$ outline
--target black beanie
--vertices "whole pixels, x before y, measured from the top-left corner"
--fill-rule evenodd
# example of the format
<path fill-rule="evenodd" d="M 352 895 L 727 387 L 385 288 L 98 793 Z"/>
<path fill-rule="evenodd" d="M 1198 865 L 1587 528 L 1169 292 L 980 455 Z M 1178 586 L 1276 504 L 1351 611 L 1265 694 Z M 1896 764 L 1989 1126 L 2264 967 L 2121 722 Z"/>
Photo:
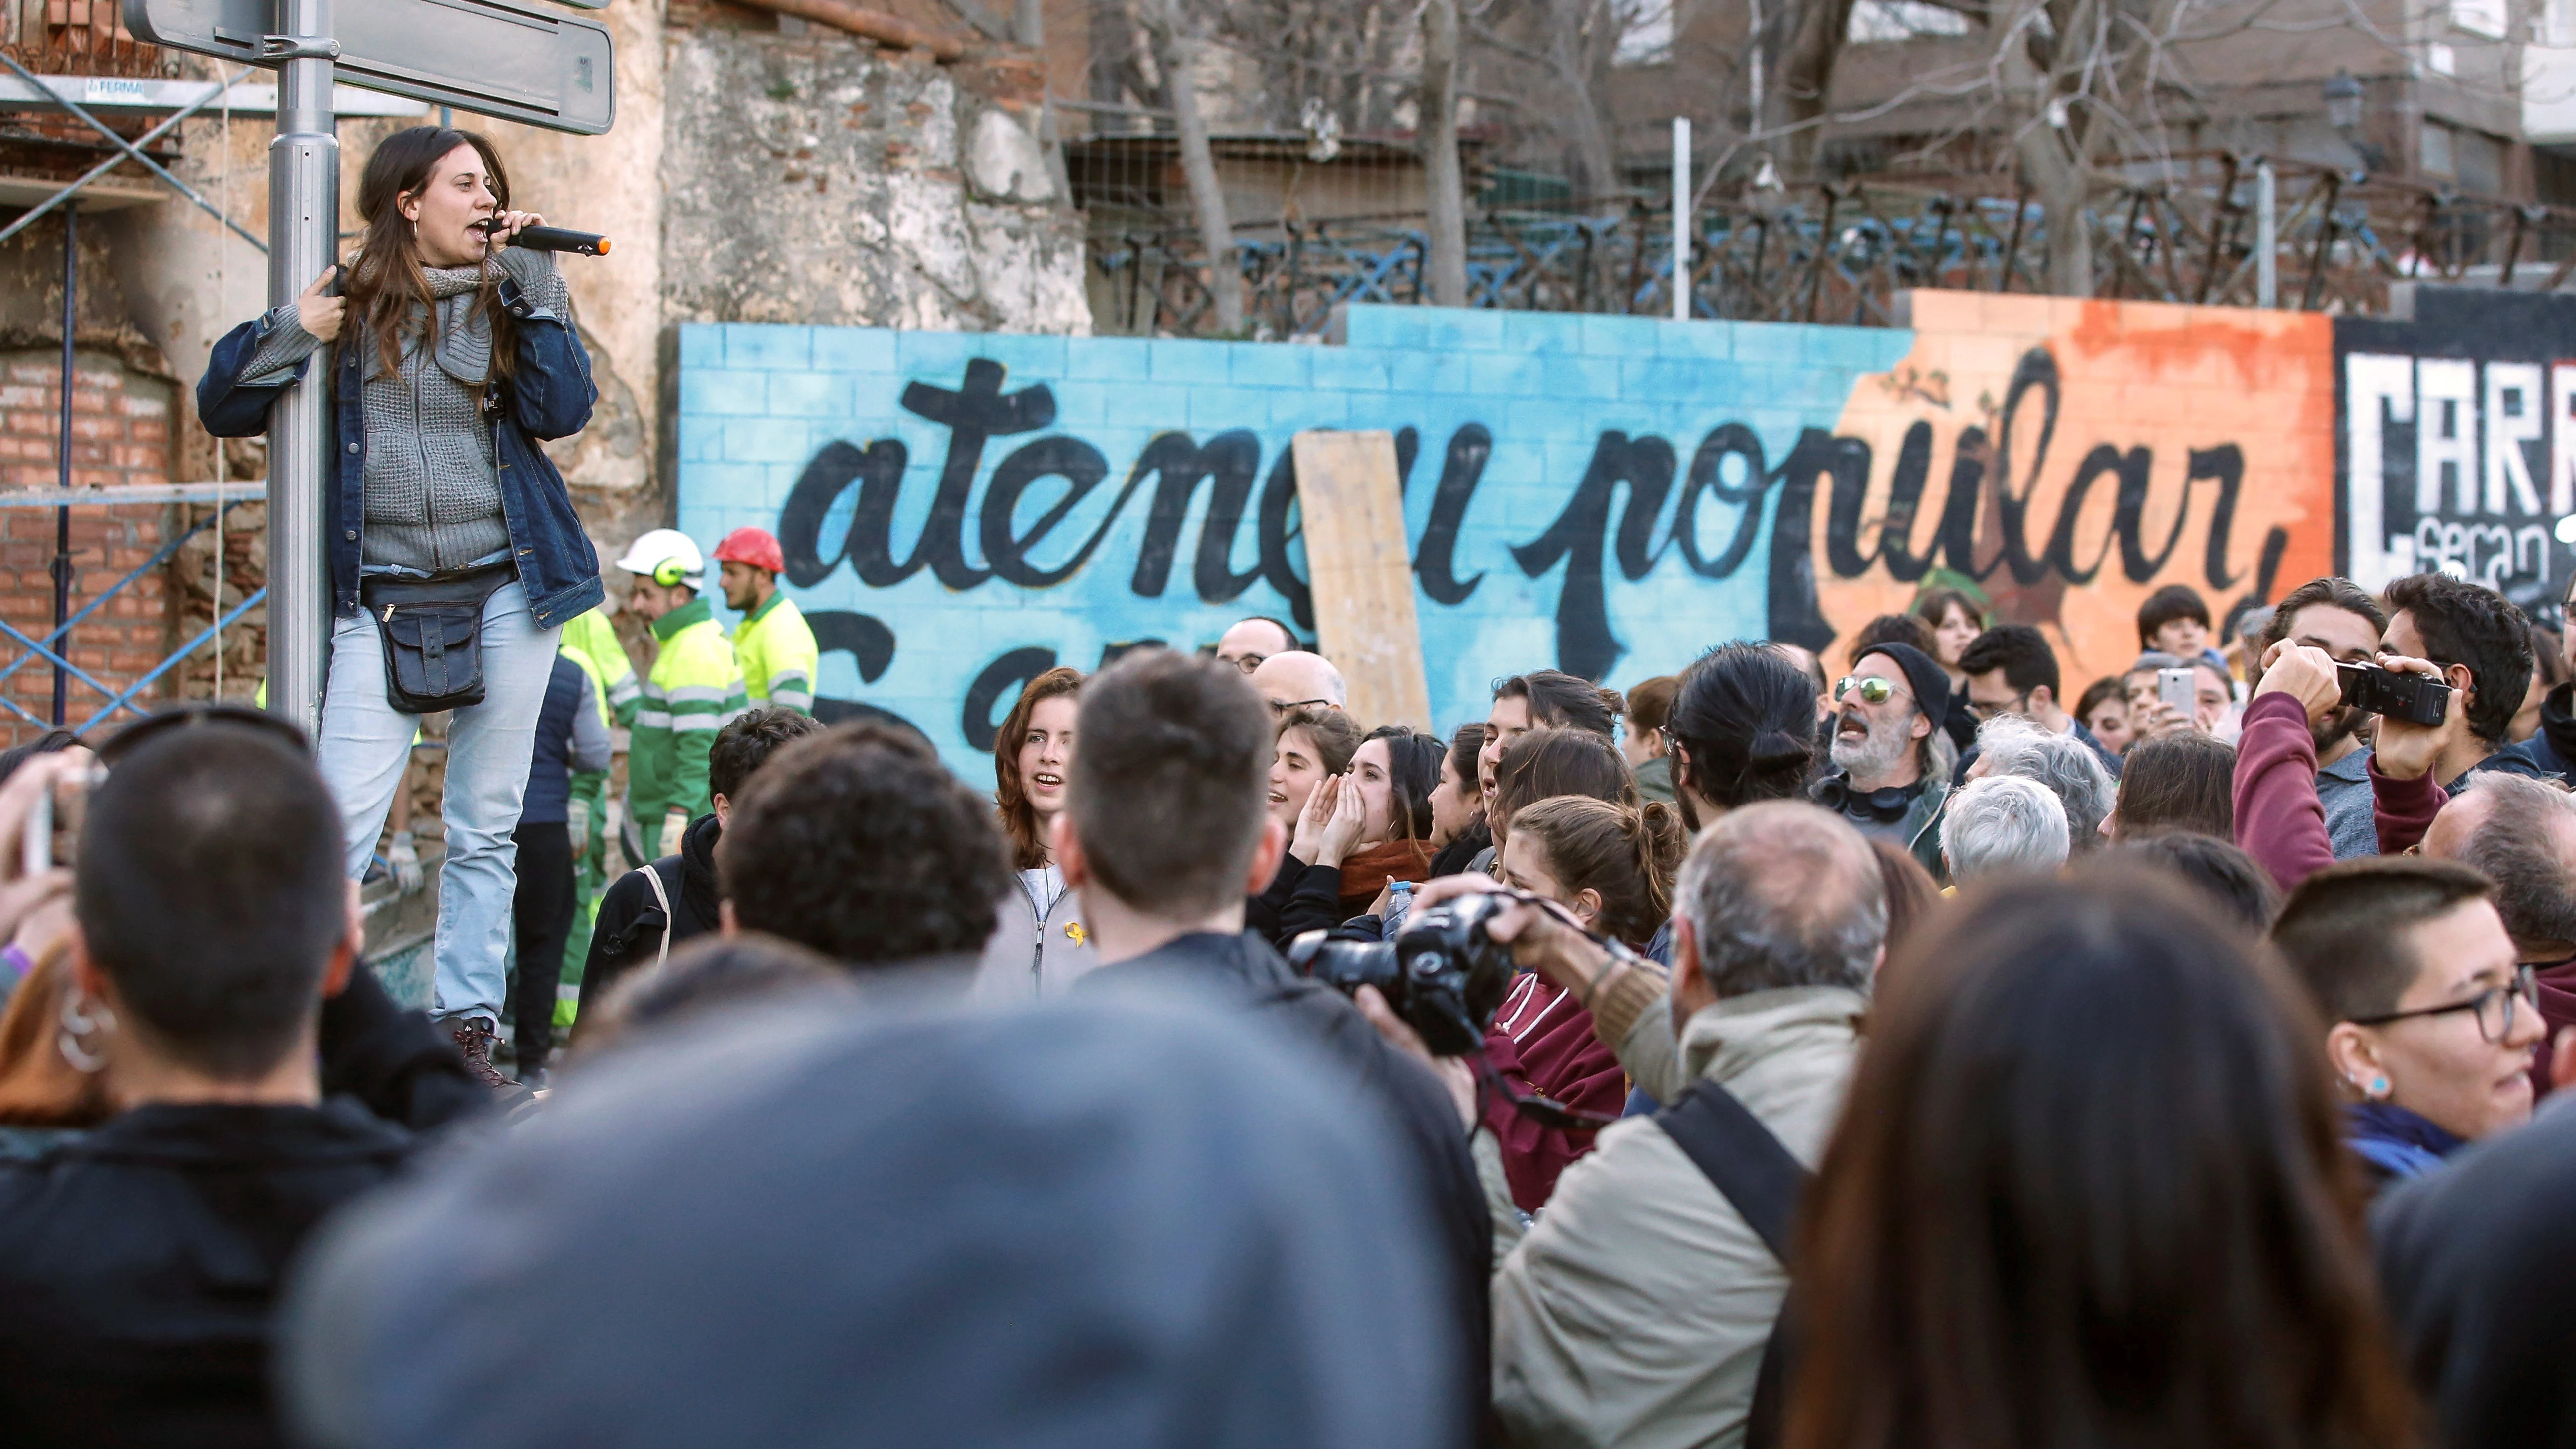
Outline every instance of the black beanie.
<path fill-rule="evenodd" d="M 1882 655 L 1897 663 L 1918 703 L 1918 709 L 1937 727 L 1943 724 L 1949 714 L 1951 689 L 1948 675 L 1934 659 L 1919 649 L 1900 641 L 1872 645 L 1862 656 Z"/>

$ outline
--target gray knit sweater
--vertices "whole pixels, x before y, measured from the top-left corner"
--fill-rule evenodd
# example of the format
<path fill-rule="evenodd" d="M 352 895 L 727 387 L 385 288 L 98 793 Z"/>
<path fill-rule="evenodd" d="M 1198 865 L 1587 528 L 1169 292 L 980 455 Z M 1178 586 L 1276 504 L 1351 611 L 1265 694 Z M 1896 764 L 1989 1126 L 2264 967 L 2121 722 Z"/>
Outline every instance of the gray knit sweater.
<path fill-rule="evenodd" d="M 478 268 L 426 269 L 436 309 L 435 347 L 425 329 L 413 328 L 397 368 L 386 371 L 377 352 L 351 329 L 343 339 L 365 347 L 362 393 L 365 421 L 363 564 L 399 566 L 431 573 L 452 571 L 509 548 L 497 477 L 493 437 L 480 403 L 490 372 L 491 337 L 488 322 L 471 315 Z M 271 311 L 269 333 L 240 381 L 248 384 L 277 382 L 322 344 L 299 326 L 292 304 Z M 493 263 L 515 279 L 529 304 L 569 320 L 569 293 L 549 253 L 504 248 Z"/>

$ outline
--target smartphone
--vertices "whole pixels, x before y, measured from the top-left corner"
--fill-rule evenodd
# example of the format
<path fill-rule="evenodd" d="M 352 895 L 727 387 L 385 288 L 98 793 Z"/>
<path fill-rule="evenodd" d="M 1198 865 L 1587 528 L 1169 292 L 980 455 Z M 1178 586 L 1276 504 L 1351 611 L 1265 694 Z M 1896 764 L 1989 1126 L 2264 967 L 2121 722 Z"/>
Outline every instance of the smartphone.
<path fill-rule="evenodd" d="M 71 770 L 56 779 L 51 788 L 41 792 L 31 807 L 22 838 L 21 875 L 33 876 L 75 859 L 79 826 L 84 813 L 88 793 L 99 777 L 100 769 L 94 762 L 88 768 Z"/>
<path fill-rule="evenodd" d="M 2428 726 L 2441 725 L 2446 719 L 2451 688 L 2448 684 L 2424 675 L 2393 672 L 2374 665 L 2338 662 L 2337 669 L 2342 703 L 2365 711 Z"/>
<path fill-rule="evenodd" d="M 2193 716 L 2196 708 L 2196 691 L 2195 670 L 2191 667 L 2158 669 L 2157 673 L 2159 701 L 2172 707 L 2188 718 Z"/>

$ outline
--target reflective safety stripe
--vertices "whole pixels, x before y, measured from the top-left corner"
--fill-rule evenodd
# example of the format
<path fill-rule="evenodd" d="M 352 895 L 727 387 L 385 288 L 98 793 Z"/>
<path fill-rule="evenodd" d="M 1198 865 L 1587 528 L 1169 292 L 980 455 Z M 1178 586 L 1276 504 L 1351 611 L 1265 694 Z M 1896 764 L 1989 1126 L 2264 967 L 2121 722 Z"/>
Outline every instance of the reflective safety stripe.
<path fill-rule="evenodd" d="M 718 731 L 738 715 L 732 713 L 712 713 L 701 715 L 686 715 L 671 719 L 668 727 L 676 734 Z"/>
<path fill-rule="evenodd" d="M 685 685 L 671 688 L 661 697 L 676 705 L 692 703 L 701 703 L 720 706 L 729 699 L 741 695 L 741 685 L 731 683 L 720 685 Z"/>
<path fill-rule="evenodd" d="M 777 688 L 773 689 L 770 699 L 772 705 L 794 709 L 808 714 L 812 714 L 814 697 L 809 690 Z"/>
<path fill-rule="evenodd" d="M 666 730 L 672 728 L 672 715 L 665 711 L 639 710 L 634 717 L 633 724 L 635 728 L 657 728 Z"/>

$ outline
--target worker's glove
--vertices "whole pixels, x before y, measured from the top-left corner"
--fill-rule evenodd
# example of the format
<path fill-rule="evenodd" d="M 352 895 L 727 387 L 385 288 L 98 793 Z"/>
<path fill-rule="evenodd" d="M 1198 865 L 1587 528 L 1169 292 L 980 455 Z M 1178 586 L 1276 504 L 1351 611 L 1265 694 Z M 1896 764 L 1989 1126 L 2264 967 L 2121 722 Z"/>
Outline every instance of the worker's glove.
<path fill-rule="evenodd" d="M 582 798 L 574 798 L 569 801 L 567 826 L 570 839 L 572 856 L 577 859 L 586 854 L 589 842 L 591 812 L 588 801 Z"/>
<path fill-rule="evenodd" d="M 407 896 L 419 892 L 424 886 L 424 875 L 411 831 L 393 832 L 388 845 L 387 860 L 395 877 L 400 894 Z"/>

